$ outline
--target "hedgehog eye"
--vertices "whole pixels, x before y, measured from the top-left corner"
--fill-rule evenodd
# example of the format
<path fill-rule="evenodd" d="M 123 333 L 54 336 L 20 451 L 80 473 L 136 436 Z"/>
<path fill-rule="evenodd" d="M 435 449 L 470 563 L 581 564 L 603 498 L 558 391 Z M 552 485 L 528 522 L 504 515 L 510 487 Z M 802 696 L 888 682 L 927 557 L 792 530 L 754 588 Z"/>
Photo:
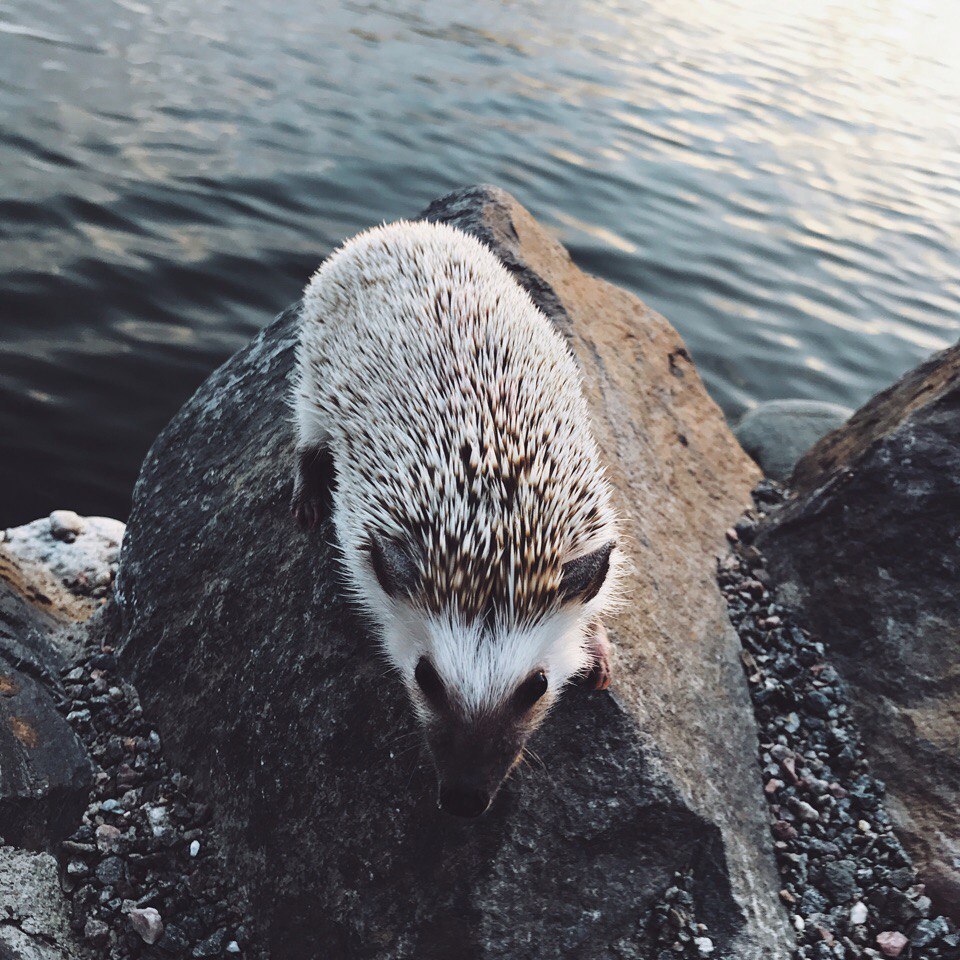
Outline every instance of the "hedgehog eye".
<path fill-rule="evenodd" d="M 531 674 L 518 688 L 514 696 L 514 702 L 522 711 L 526 711 L 533 707 L 543 696 L 548 690 L 548 679 L 546 673 L 541 669 Z"/>
<path fill-rule="evenodd" d="M 388 596 L 393 597 L 403 594 L 409 595 L 413 593 L 417 583 L 419 572 L 416 564 L 405 547 L 395 539 L 371 536 L 369 547 L 372 567 L 378 582 Z"/>
<path fill-rule="evenodd" d="M 435 707 L 441 707 L 446 701 L 446 692 L 442 681 L 429 659 L 421 656 L 416 666 L 414 676 L 417 683 L 427 700 Z"/>
<path fill-rule="evenodd" d="M 593 552 L 576 558 L 563 565 L 559 593 L 562 601 L 576 600 L 585 603 L 594 598 L 600 590 L 609 570 L 611 553 L 614 546 L 612 541 Z"/>

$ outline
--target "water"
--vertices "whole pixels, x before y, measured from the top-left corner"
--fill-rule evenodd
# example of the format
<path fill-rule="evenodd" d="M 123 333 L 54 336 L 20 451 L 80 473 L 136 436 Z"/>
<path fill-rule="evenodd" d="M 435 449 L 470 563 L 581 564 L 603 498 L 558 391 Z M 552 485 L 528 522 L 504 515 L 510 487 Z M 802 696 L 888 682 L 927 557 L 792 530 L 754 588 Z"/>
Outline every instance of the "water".
<path fill-rule="evenodd" d="M 957 340 L 960 293 L 960 7 L 952 0 L 804 0 L 628 0 L 394 0 L 375 3 L 304 0 L 7 0 L 0 13 L 0 526 L 25 521 L 59 506 L 124 517 L 138 464 L 154 435 L 207 373 L 291 300 L 330 246 L 366 225 L 417 212 L 431 199 L 460 185 L 486 180 L 506 187 L 559 235 L 582 266 L 631 289 L 668 317 L 682 332 L 714 397 L 731 417 L 762 399 L 799 395 L 856 405 L 933 350 Z"/>

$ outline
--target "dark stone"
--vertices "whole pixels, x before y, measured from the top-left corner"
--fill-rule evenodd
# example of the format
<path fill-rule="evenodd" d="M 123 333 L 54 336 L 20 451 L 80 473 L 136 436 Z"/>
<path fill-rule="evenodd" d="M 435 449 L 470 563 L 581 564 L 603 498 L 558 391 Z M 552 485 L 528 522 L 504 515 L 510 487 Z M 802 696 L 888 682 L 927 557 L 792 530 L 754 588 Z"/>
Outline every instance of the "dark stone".
<path fill-rule="evenodd" d="M 806 626 L 826 645 L 830 659 L 845 681 L 873 768 L 888 785 L 888 810 L 904 844 L 939 909 L 960 920 L 960 686 L 956 667 L 960 660 L 960 345 L 938 354 L 871 400 L 840 429 L 821 440 L 797 465 L 792 482 L 797 495 L 761 525 L 757 539 L 783 600 L 797 608 Z M 876 801 L 868 789 L 852 796 L 867 811 Z"/>
<path fill-rule="evenodd" d="M 226 930 L 220 929 L 197 945 L 192 952 L 192 956 L 198 958 L 209 958 L 216 957 L 221 955 L 228 941 L 229 937 Z"/>
<path fill-rule="evenodd" d="M 734 427 L 735 435 L 748 454 L 757 462 L 766 476 L 779 481 L 787 481 L 801 456 L 826 434 L 842 425 L 853 411 L 832 403 L 800 399 L 769 400 L 746 412 Z"/>
<path fill-rule="evenodd" d="M 673 329 L 632 296 L 583 274 L 512 198 L 491 188 L 476 188 L 433 204 L 426 215 L 455 223 L 488 242 L 566 336 L 584 368 L 597 435 L 623 503 L 637 564 L 626 591 L 637 600 L 609 626 L 621 653 L 613 694 L 568 694 L 532 745 L 548 768 L 519 770 L 483 819 L 466 825 L 437 811 L 432 773 L 420 753 L 409 708 L 398 682 L 386 671 L 366 628 L 342 595 L 330 526 L 311 536 L 297 531 L 288 514 L 293 448 L 285 402 L 296 316 L 290 309 L 206 382 L 152 446 L 137 484 L 118 577 L 122 665 L 133 674 L 146 712 L 174 760 L 216 804 L 212 824 L 236 876 L 247 884 L 262 942 L 250 944 L 248 956 L 306 958 L 600 958 L 642 938 L 646 913 L 679 872 L 690 872 L 690 895 L 719 952 L 747 960 L 786 957 L 789 941 L 753 757 L 757 737 L 733 635 L 713 574 L 725 530 L 741 511 L 757 473 L 731 437 Z"/>
<path fill-rule="evenodd" d="M 849 860 L 841 860 L 826 864 L 822 884 L 824 891 L 835 904 L 844 904 L 854 899 L 858 892 L 858 887 L 856 879 L 856 864 Z"/>
<path fill-rule="evenodd" d="M 118 857 L 112 856 L 104 859 L 97 868 L 96 873 L 97 879 L 106 886 L 115 886 L 121 883 L 125 878 L 126 872 L 123 860 Z"/>
<path fill-rule="evenodd" d="M 64 661 L 50 636 L 62 627 L 33 591 L 27 590 L 18 569 L 7 565 L 9 559 L 0 554 L 0 834 L 7 842 L 34 849 L 50 849 L 75 828 L 84 808 L 93 772 L 85 751 L 56 707 L 57 689 L 56 676 Z"/>

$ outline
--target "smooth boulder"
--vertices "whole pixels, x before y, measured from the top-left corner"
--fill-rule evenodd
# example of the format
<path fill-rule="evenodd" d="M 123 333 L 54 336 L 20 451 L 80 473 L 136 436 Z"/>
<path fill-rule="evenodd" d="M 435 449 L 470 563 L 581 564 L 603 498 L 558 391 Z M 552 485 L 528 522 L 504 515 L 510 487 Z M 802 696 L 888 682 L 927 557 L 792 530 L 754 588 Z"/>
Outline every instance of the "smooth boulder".
<path fill-rule="evenodd" d="M 216 830 L 237 876 L 248 884 L 260 936 L 259 955 L 298 960 L 325 958 L 642 958 L 655 956 L 646 925 L 648 908 L 670 887 L 676 872 L 689 871 L 698 920 L 706 925 L 719 956 L 786 959 L 790 951 L 756 765 L 757 735 L 731 628 L 715 580 L 715 561 L 758 476 L 707 395 L 683 343 L 667 322 L 626 292 L 585 274 L 512 197 L 492 187 L 463 190 L 432 204 L 423 216 L 457 225 L 488 243 L 568 340 L 583 367 L 595 428 L 620 498 L 636 566 L 626 585 L 630 603 L 609 628 L 621 654 L 612 693 L 569 693 L 531 746 L 543 763 L 518 770 L 484 819 L 464 825 L 436 811 L 433 781 L 399 683 L 385 668 L 369 631 L 342 594 L 331 528 L 302 534 L 288 516 L 293 442 L 285 402 L 297 318 L 292 308 L 211 376 L 152 445 L 136 486 L 118 575 L 121 656 L 172 757 L 216 802 Z"/>
<path fill-rule="evenodd" d="M 823 438 L 797 465 L 791 481 L 796 496 L 762 526 L 757 540 L 783 599 L 801 611 L 805 622 L 827 646 L 831 661 L 846 680 L 871 763 L 888 787 L 888 810 L 937 907 L 960 921 L 960 531 L 960 347 L 956 346 L 936 355 L 868 402 L 840 429 Z"/>
<path fill-rule="evenodd" d="M 800 399 L 779 399 L 764 402 L 745 412 L 734 426 L 733 432 L 744 449 L 759 466 L 767 477 L 779 481 L 787 481 L 798 461 L 821 437 L 843 425 L 853 411 L 838 404 Z"/>

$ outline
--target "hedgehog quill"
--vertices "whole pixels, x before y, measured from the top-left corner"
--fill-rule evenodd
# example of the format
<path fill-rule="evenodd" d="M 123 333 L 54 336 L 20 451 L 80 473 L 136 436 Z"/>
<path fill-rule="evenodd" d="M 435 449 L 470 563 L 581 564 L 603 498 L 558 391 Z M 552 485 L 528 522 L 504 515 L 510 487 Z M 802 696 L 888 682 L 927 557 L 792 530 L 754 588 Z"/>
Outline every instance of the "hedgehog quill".
<path fill-rule="evenodd" d="M 447 225 L 402 222 L 370 230 L 350 240 L 322 264 L 305 289 L 291 395 L 297 442 L 292 512 L 300 524 L 310 530 L 331 510 L 349 589 L 377 627 L 385 654 L 404 682 L 437 772 L 439 808 L 451 814 L 472 818 L 484 813 L 521 755 L 527 740 L 571 681 L 601 689 L 609 684 L 612 650 L 602 619 L 614 605 L 624 560 L 610 489 L 590 427 L 578 366 L 562 337 L 493 253 L 481 242 Z"/>

